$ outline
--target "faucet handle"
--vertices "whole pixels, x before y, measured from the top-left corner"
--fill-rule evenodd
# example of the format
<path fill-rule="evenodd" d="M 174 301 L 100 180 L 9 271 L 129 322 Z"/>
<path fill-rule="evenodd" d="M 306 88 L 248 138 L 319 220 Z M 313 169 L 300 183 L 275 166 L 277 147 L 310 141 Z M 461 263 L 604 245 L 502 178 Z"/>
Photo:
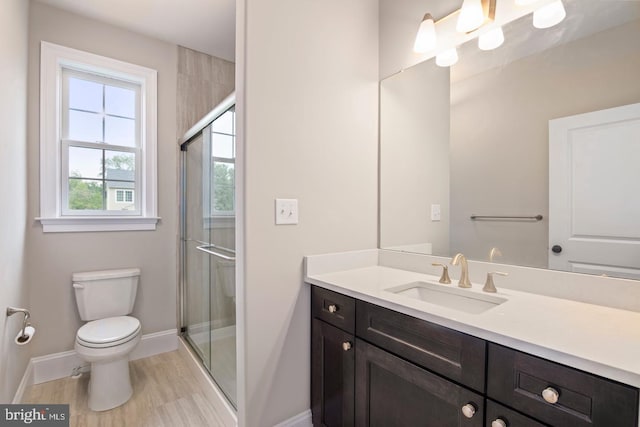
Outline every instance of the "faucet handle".
<path fill-rule="evenodd" d="M 446 284 L 451 284 L 451 280 L 448 274 L 448 266 L 444 264 L 440 263 L 432 263 L 432 266 L 439 266 L 443 268 L 443 270 L 441 276 L 439 280 L 439 283 Z"/>
<path fill-rule="evenodd" d="M 497 272 L 491 272 L 487 273 L 487 277 L 484 286 L 482 290 L 485 292 L 492 293 L 496 293 L 497 291 L 493 279 L 493 275 L 508 276 L 508 273 L 504 272 L 500 272 L 496 271 Z"/>

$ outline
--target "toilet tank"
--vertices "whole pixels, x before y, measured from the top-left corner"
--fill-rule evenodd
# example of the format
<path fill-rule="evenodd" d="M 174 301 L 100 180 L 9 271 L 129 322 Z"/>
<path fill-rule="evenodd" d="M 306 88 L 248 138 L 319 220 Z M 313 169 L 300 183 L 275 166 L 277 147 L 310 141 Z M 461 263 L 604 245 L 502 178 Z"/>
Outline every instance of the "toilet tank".
<path fill-rule="evenodd" d="M 127 315 L 132 312 L 135 300 L 140 273 L 140 269 L 136 268 L 109 270 L 73 273 L 72 280 L 79 312 L 81 320 L 88 321 L 117 316 Z"/>

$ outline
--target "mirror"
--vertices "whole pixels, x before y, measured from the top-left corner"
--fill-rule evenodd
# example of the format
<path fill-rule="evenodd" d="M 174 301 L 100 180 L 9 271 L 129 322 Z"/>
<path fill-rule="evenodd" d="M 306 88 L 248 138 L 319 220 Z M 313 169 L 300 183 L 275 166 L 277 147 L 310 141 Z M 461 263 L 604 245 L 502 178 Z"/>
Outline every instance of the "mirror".
<path fill-rule="evenodd" d="M 567 16 L 561 24 L 545 30 L 533 29 L 531 14 L 504 26 L 505 43 L 494 51 L 479 51 L 475 39 L 458 48 L 460 61 L 450 68 L 437 67 L 432 58 L 383 80 L 380 86 L 380 248 L 447 256 L 460 252 L 474 260 L 640 279 L 640 80 L 640 2 L 564 0 Z"/>

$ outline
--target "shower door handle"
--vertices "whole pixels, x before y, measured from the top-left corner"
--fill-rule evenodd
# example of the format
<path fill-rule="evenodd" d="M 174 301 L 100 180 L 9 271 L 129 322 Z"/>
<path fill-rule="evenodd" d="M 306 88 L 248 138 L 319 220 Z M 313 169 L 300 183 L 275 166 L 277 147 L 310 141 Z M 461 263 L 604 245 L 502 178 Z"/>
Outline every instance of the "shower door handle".
<path fill-rule="evenodd" d="M 220 258 L 226 260 L 235 262 L 237 259 L 233 256 L 228 256 L 218 252 L 210 250 L 210 248 L 214 245 L 202 245 L 200 246 L 196 246 L 196 249 L 209 254 Z"/>

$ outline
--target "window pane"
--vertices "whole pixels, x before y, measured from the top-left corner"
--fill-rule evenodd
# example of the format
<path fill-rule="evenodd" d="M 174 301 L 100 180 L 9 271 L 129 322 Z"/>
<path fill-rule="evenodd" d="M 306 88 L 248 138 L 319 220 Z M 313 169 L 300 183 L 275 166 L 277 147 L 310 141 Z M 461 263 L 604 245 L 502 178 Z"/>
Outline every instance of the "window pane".
<path fill-rule="evenodd" d="M 121 116 L 133 119 L 135 118 L 136 94 L 135 90 L 106 85 L 105 88 L 105 110 L 106 114 Z"/>
<path fill-rule="evenodd" d="M 112 151 L 105 151 L 105 166 L 107 194 L 107 210 L 135 210 L 134 195 L 136 185 L 135 180 L 135 154 L 126 152 Z"/>
<path fill-rule="evenodd" d="M 213 165 L 214 169 L 213 184 L 213 188 L 212 211 L 218 211 L 233 212 L 235 209 L 235 197 L 234 193 L 235 177 L 234 165 L 232 163 L 214 162 Z"/>
<path fill-rule="evenodd" d="M 234 134 L 234 111 L 227 111 L 212 123 L 212 132 L 216 132 L 228 134 Z"/>
<path fill-rule="evenodd" d="M 69 178 L 69 198 L 68 196 L 69 209 L 76 210 L 102 210 L 104 205 L 103 198 L 103 188 L 102 181 L 85 179 Z"/>
<path fill-rule="evenodd" d="M 103 102 L 103 85 L 95 82 L 84 80 L 74 77 L 69 77 L 69 108 L 74 109 L 96 112 L 102 112 Z"/>
<path fill-rule="evenodd" d="M 114 180 L 135 181 L 135 154 L 133 153 L 107 150 L 105 152 L 105 159 L 106 179 Z"/>
<path fill-rule="evenodd" d="M 105 142 L 110 144 L 127 146 L 132 147 L 136 146 L 135 129 L 135 120 L 106 116 L 105 119 Z"/>
<path fill-rule="evenodd" d="M 215 157 L 228 158 L 230 159 L 235 157 L 234 148 L 234 136 L 223 135 L 214 133 L 212 135 L 212 155 Z"/>
<path fill-rule="evenodd" d="M 76 177 L 102 179 L 102 156 L 103 150 L 97 149 L 69 146 L 69 177 Z"/>
<path fill-rule="evenodd" d="M 102 117 L 100 114 L 69 110 L 69 117 L 68 138 L 72 140 L 92 142 L 103 142 L 103 137 L 102 129 L 103 125 Z"/>

